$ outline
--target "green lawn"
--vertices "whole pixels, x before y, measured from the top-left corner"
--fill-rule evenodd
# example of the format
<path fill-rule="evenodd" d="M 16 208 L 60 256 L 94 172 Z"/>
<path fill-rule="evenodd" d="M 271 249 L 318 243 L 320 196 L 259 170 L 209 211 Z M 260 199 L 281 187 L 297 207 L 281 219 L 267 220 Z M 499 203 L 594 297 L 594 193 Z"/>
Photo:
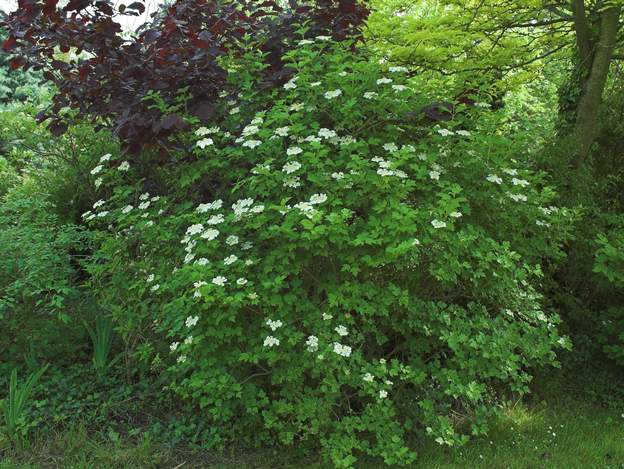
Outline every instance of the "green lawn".
<path fill-rule="evenodd" d="M 419 461 L 412 467 L 429 469 L 444 468 L 527 468 L 584 468 L 624 468 L 624 417 L 619 410 L 607 410 L 601 407 L 583 405 L 568 401 L 564 404 L 560 403 L 540 404 L 530 408 L 520 404 L 507 408 L 487 438 L 474 439 L 462 448 L 443 448 L 433 442 L 428 442 L 419 449 Z M 120 441 L 105 434 L 87 435 L 83 428 L 77 427 L 64 432 L 40 434 L 33 437 L 30 446 L 12 450 L 6 442 L 0 443 L 0 469 L 27 468 L 103 468 L 217 468 L 221 469 L 248 468 L 296 468 L 317 469 L 331 467 L 319 462 L 318 457 L 303 458 L 299 455 L 280 451 L 242 452 L 232 451 L 225 454 L 217 455 L 182 449 L 168 449 L 145 440 Z M 383 466 L 375 462 L 362 462 L 358 467 L 375 468 Z"/>

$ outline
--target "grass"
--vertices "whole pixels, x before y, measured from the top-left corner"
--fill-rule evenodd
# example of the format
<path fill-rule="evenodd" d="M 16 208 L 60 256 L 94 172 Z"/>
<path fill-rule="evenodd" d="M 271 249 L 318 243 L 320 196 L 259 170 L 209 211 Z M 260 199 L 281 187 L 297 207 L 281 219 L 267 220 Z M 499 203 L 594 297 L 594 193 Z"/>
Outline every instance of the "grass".
<path fill-rule="evenodd" d="M 444 448 L 431 441 L 425 442 L 418 450 L 418 461 L 412 468 L 440 469 L 453 468 L 485 469 L 576 468 L 624 469 L 624 416 L 618 410 L 567 401 L 563 403 L 541 403 L 532 407 L 520 404 L 506 408 L 494 425 L 488 437 L 473 440 L 461 448 Z M 9 446 L 8 442 L 0 440 L 0 469 L 27 469 L 61 468 L 65 469 L 176 468 L 203 468 L 226 469 L 255 468 L 259 469 L 288 468 L 324 469 L 330 467 L 320 462 L 316 455 L 306 458 L 291 452 L 268 450 L 253 452 L 233 451 L 218 455 L 186 449 L 164 447 L 144 438 L 125 440 L 102 433 L 88 435 L 83 426 L 78 426 L 61 431 L 36 434 L 26 446 L 19 448 Z M 384 467 L 376 462 L 362 462 L 358 467 L 374 469 Z"/>

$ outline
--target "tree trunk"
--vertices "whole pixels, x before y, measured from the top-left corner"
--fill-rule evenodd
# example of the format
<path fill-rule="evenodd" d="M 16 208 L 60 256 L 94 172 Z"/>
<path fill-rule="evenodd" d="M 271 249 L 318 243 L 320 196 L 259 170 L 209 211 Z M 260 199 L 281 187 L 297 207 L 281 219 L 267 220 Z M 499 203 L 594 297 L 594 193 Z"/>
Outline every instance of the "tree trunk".
<path fill-rule="evenodd" d="M 603 93 L 610 65 L 619 27 L 619 18 L 622 7 L 614 6 L 606 9 L 601 13 L 599 37 L 591 57 L 591 64 L 588 69 L 589 73 L 583 87 L 577 110 L 573 136 L 575 140 L 577 150 L 573 165 L 579 167 L 588 156 L 596 135 L 598 116 Z M 582 66 L 590 65 L 585 61 L 588 59 L 586 45 L 583 39 L 579 40 L 578 35 L 581 30 L 576 26 L 577 40 L 581 54 Z M 583 16 L 585 27 L 587 21 Z"/>

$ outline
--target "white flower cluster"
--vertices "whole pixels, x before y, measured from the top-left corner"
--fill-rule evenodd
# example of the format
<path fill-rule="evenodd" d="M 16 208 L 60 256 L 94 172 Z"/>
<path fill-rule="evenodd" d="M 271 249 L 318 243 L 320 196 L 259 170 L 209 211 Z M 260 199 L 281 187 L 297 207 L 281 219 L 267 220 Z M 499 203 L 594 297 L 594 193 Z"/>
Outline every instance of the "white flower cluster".
<path fill-rule="evenodd" d="M 267 318 L 266 323 L 272 331 L 275 331 L 283 326 L 283 324 L 281 320 L 274 320 L 268 319 Z"/>
<path fill-rule="evenodd" d="M 392 162 L 388 161 L 381 157 L 374 157 L 370 160 L 378 164 L 377 174 L 383 177 L 394 176 L 404 179 L 408 177 L 404 171 L 396 169 L 390 169 Z"/>
<path fill-rule="evenodd" d="M 352 348 L 348 346 L 347 346 L 337 342 L 333 343 L 333 352 L 337 354 L 344 357 L 348 357 L 350 356 L 352 352 Z"/>
<path fill-rule="evenodd" d="M 315 352 L 317 351 L 319 346 L 319 342 L 318 337 L 314 336 L 309 336 L 306 341 L 306 346 L 308 351 L 311 352 Z"/>
<path fill-rule="evenodd" d="M 199 204 L 196 210 L 199 213 L 205 213 L 209 211 L 210 210 L 217 210 L 221 208 L 222 208 L 223 203 L 220 199 L 213 202 L 204 204 Z"/>
<path fill-rule="evenodd" d="M 272 336 L 267 336 L 264 341 L 263 345 L 265 346 L 263 347 L 267 347 L 271 348 L 275 346 L 279 346 L 280 342 L 280 340 L 279 339 Z"/>

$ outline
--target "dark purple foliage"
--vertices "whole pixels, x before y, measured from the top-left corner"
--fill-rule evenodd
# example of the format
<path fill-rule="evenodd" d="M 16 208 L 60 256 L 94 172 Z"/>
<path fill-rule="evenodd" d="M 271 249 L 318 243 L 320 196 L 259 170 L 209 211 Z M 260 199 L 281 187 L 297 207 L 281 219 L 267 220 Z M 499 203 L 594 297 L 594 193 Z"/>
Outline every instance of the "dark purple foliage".
<path fill-rule="evenodd" d="M 282 54 L 296 43 L 295 33 L 300 24 L 309 22 L 308 36 L 328 35 L 340 40 L 357 35 L 369 11 L 355 0 L 319 0 L 315 2 L 290 1 L 290 9 L 283 10 L 274 0 L 252 1 L 178 0 L 164 12 L 154 15 L 151 23 L 143 27 L 137 39 L 126 39 L 121 36 L 121 27 L 115 20 L 118 14 L 135 15 L 143 13 L 145 8 L 141 1 L 120 5 L 115 12 L 112 0 L 72 0 L 63 8 L 58 7 L 58 0 L 19 0 L 18 9 L 7 17 L 1 25 L 9 32 L 9 37 L 3 44 L 4 51 L 14 55 L 10 65 L 14 68 L 29 67 L 44 71 L 44 77 L 58 88 L 50 109 L 39 117 L 49 121 L 49 128 L 54 134 L 64 133 L 68 124 L 59 112 L 66 106 L 77 111 L 79 117 L 88 118 L 110 127 L 123 143 L 126 150 L 136 152 L 147 146 L 167 144 L 172 134 L 185 128 L 186 122 L 176 114 L 163 115 L 159 109 L 151 109 L 144 99 L 149 92 L 157 90 L 165 101 L 171 103 L 181 88 L 187 88 L 190 96 L 190 111 L 204 122 L 213 116 L 219 92 L 225 88 L 226 72 L 218 65 L 218 58 L 225 54 L 238 53 L 243 50 L 243 38 L 251 38 L 269 55 L 264 86 L 271 87 L 284 83 L 290 77 L 281 60 Z M 88 53 L 88 58 L 66 62 L 53 59 L 56 51 L 69 52 L 71 48 Z"/>

